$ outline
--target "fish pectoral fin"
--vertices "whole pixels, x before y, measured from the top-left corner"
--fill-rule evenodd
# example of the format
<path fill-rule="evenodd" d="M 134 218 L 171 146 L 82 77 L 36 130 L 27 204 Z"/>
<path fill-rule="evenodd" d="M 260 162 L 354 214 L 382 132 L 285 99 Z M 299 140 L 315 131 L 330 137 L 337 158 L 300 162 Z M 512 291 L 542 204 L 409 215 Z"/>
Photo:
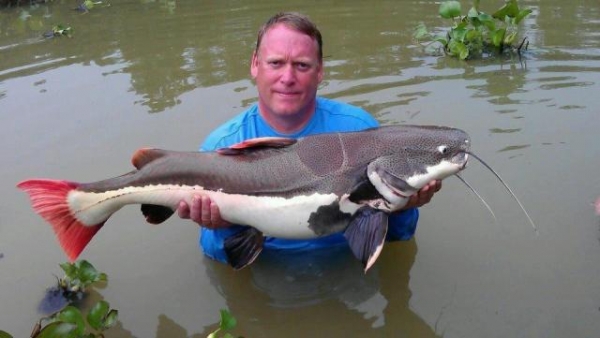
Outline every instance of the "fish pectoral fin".
<path fill-rule="evenodd" d="M 376 199 L 381 198 L 381 194 L 377 190 L 375 186 L 366 178 L 361 180 L 352 188 L 348 198 L 350 201 L 357 204 L 363 201 L 367 201 Z"/>
<path fill-rule="evenodd" d="M 163 222 L 169 218 L 174 212 L 171 208 L 165 206 L 159 205 L 145 204 L 141 204 L 141 210 L 147 222 L 151 224 L 159 224 Z"/>
<path fill-rule="evenodd" d="M 357 211 L 344 233 L 345 236 L 353 253 L 363 264 L 365 273 L 374 264 L 382 250 L 386 238 L 388 223 L 388 216 L 385 212 L 367 207 L 363 207 Z"/>
<path fill-rule="evenodd" d="M 222 155 L 237 155 L 247 153 L 251 151 L 257 150 L 265 148 L 283 148 L 294 144 L 298 141 L 292 138 L 278 137 L 260 137 L 262 138 L 257 138 L 246 140 L 228 147 L 218 149 L 217 152 Z"/>
<path fill-rule="evenodd" d="M 253 227 L 248 227 L 243 230 L 225 239 L 224 248 L 228 259 L 228 263 L 235 269 L 238 270 L 252 263 L 263 250 L 264 237 L 262 233 Z"/>

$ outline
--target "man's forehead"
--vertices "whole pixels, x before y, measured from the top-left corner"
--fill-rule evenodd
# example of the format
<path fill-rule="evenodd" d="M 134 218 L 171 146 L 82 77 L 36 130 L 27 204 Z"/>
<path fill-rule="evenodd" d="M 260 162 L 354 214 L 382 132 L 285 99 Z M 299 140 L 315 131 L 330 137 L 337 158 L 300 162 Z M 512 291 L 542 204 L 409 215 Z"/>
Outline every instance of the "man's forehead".
<path fill-rule="evenodd" d="M 318 55 L 318 42 L 310 36 L 302 32 L 289 27 L 283 24 L 278 24 L 266 31 L 259 46 L 259 52 L 266 52 L 266 50 L 274 51 L 280 49 L 292 48 L 303 51 L 310 54 L 315 53 Z"/>

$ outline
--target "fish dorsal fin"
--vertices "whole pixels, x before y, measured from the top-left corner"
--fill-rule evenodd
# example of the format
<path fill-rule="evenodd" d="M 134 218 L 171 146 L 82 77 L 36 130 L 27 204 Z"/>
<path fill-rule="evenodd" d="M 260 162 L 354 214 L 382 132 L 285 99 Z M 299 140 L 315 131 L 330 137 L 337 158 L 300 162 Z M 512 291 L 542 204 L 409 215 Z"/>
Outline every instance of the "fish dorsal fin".
<path fill-rule="evenodd" d="M 249 152 L 250 151 L 267 148 L 283 148 L 294 144 L 298 141 L 292 138 L 278 137 L 263 137 L 259 138 L 255 138 L 247 140 L 241 142 L 225 148 L 221 148 L 216 151 L 222 155 L 237 155 Z"/>
<path fill-rule="evenodd" d="M 139 170 L 147 164 L 165 155 L 166 151 L 160 149 L 150 148 L 141 148 L 136 151 L 132 157 L 132 164 Z"/>

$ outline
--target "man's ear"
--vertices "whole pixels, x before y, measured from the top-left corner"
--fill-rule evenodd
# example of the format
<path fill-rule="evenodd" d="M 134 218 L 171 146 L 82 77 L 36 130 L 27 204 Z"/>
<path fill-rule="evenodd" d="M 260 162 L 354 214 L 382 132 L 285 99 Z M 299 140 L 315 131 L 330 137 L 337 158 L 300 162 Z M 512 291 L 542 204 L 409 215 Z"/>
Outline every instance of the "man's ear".
<path fill-rule="evenodd" d="M 252 78 L 256 78 L 258 71 L 259 62 L 257 54 L 255 50 L 252 55 L 251 62 L 251 72 Z"/>
<path fill-rule="evenodd" d="M 322 59 L 319 63 L 318 78 L 318 83 L 320 84 L 322 82 L 324 75 L 324 71 L 323 62 Z"/>

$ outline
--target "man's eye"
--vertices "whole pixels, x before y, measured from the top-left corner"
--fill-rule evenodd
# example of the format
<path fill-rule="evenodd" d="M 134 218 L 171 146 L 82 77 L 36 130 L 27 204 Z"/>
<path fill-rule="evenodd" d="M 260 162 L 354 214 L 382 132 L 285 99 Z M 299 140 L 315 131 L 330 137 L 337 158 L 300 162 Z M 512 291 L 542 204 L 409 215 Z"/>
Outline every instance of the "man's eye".
<path fill-rule="evenodd" d="M 310 64 L 306 63 L 297 63 L 297 68 L 300 70 L 306 70 L 310 69 Z"/>
<path fill-rule="evenodd" d="M 270 61 L 267 63 L 271 66 L 276 67 L 281 65 L 281 62 L 279 61 Z"/>

